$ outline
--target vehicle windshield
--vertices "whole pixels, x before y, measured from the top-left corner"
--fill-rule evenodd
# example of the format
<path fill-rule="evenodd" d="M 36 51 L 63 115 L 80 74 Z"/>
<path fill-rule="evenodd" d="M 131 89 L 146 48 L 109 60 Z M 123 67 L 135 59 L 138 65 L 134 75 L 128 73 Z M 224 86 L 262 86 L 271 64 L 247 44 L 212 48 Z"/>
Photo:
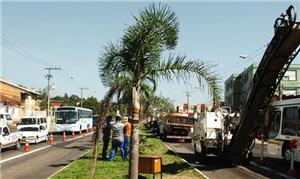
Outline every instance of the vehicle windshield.
<path fill-rule="evenodd" d="M 270 117 L 269 126 L 269 132 L 268 137 L 270 138 L 274 138 L 279 134 L 280 126 L 281 113 L 278 109 L 278 111 L 274 110 L 276 111 L 273 111 Z"/>
<path fill-rule="evenodd" d="M 21 128 L 20 131 L 38 131 L 38 128 L 36 127 L 23 127 L 25 128 Z"/>
<path fill-rule="evenodd" d="M 34 118 L 22 118 L 21 121 L 22 122 L 19 124 L 24 125 L 36 124 L 36 119 Z"/>
<path fill-rule="evenodd" d="M 184 124 L 192 124 L 192 125 L 194 124 L 194 120 L 192 118 L 184 117 L 169 117 L 168 122 L 169 123 Z"/>
<path fill-rule="evenodd" d="M 296 107 L 288 107 L 284 108 L 283 112 L 282 125 L 282 133 L 283 135 L 300 136 L 300 115 L 299 108 L 295 106 Z"/>
<path fill-rule="evenodd" d="M 58 111 L 60 112 L 56 112 L 56 123 L 59 124 L 72 124 L 76 123 L 78 118 L 77 117 L 77 112 L 75 111 Z"/>

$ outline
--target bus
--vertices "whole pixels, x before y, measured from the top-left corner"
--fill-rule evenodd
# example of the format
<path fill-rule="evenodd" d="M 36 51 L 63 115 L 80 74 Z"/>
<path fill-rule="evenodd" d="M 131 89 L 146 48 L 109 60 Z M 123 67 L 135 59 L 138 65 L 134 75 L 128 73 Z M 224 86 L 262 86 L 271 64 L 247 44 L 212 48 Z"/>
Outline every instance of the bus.
<path fill-rule="evenodd" d="M 286 159 L 284 160 L 289 161 L 291 156 L 290 141 L 293 139 L 297 141 L 297 147 L 295 151 L 295 161 L 300 162 L 300 98 L 291 99 L 271 102 L 271 109 L 269 113 L 268 129 L 267 152 L 270 157 L 276 157 Z"/>
<path fill-rule="evenodd" d="M 71 131 L 78 132 L 83 130 L 87 130 L 91 128 L 92 128 L 93 123 L 92 114 L 92 110 L 84 108 L 77 107 L 71 106 L 64 106 L 56 109 L 55 114 L 55 122 L 56 122 L 55 126 L 55 130 L 58 132 L 73 132 Z"/>

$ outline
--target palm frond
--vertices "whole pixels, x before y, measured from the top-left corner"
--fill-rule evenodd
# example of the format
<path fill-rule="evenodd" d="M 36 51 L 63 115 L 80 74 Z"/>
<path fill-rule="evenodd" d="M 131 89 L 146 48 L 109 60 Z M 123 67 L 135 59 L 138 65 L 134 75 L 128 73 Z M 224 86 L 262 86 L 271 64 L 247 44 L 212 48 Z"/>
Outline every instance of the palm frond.
<path fill-rule="evenodd" d="M 186 57 L 182 56 L 173 57 L 171 54 L 168 59 L 159 63 L 154 67 L 156 68 L 149 69 L 149 73 L 145 73 L 145 76 L 150 76 L 154 79 L 165 79 L 169 81 L 173 81 L 173 78 L 177 79 L 177 81 L 182 80 L 187 80 L 194 76 L 196 77 L 199 83 L 202 87 L 204 82 L 208 84 L 209 85 L 209 89 L 212 94 L 214 99 L 220 99 L 219 88 L 216 75 L 212 72 L 209 70 L 214 66 L 209 66 L 204 64 L 202 61 L 198 60 L 186 60 Z"/>

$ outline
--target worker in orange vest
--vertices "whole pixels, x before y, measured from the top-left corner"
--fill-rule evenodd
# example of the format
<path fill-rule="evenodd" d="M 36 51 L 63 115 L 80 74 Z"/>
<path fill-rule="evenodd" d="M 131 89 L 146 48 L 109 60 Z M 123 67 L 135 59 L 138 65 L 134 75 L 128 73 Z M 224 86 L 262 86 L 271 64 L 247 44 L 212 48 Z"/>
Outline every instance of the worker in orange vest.
<path fill-rule="evenodd" d="M 133 118 L 129 117 L 127 122 L 124 125 L 124 131 L 123 129 L 124 135 L 124 158 L 126 159 L 129 153 L 130 146 L 131 132 L 132 134 L 131 125 L 132 119 Z"/>

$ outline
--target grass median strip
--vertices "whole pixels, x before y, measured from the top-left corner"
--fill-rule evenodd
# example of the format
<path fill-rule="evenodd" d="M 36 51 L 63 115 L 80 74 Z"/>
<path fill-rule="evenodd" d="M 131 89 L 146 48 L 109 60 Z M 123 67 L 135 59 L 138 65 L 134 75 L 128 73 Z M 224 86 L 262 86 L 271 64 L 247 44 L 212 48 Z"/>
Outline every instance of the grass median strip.
<path fill-rule="evenodd" d="M 184 162 L 171 151 L 165 147 L 160 139 L 156 138 L 153 134 L 149 133 L 144 130 L 140 130 L 140 155 L 149 155 L 162 156 L 163 166 L 162 164 L 163 178 L 203 178 L 202 176 L 186 163 Z M 118 151 L 116 157 L 114 161 L 104 161 L 99 159 L 97 162 L 96 178 L 110 178 L 114 179 L 121 178 L 126 178 L 128 174 L 128 161 L 123 162 Z M 70 164 L 70 166 L 66 168 L 52 177 L 52 179 L 69 178 L 89 178 L 89 170 L 91 166 L 91 162 L 90 157 L 91 153 L 89 152 L 84 155 L 84 156 Z M 140 174 L 141 178 L 152 178 L 152 175 L 148 174 Z M 102 151 L 102 145 L 100 146 L 99 157 Z M 110 147 L 108 151 L 110 151 Z"/>

